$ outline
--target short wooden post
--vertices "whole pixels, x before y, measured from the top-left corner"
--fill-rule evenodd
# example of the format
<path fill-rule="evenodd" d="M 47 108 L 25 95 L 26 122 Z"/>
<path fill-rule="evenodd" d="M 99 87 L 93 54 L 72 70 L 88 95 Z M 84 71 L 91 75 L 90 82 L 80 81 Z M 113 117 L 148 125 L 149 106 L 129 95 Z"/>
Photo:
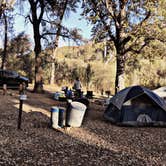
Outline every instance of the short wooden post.
<path fill-rule="evenodd" d="M 25 94 L 25 92 L 26 86 L 24 82 L 22 83 L 20 83 L 19 90 L 19 94 L 22 95 L 20 94 Z"/>
<path fill-rule="evenodd" d="M 20 99 L 19 108 L 18 123 L 18 124 L 17 128 L 20 129 L 21 129 L 22 113 L 23 109 L 23 101 L 27 99 L 27 96 L 25 95 L 20 95 Z"/>
<path fill-rule="evenodd" d="M 7 91 L 7 84 L 3 84 L 3 95 L 6 95 Z"/>
<path fill-rule="evenodd" d="M 21 125 L 22 115 L 23 101 L 24 100 L 20 100 L 19 109 L 18 122 L 18 129 L 21 129 Z"/>

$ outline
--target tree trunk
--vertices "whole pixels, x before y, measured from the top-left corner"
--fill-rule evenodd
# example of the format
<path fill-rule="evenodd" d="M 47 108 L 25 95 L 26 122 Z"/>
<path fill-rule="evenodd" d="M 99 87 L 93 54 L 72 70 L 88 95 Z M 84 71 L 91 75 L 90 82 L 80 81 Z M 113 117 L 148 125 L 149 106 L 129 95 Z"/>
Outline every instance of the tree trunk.
<path fill-rule="evenodd" d="M 63 8 L 62 12 L 60 13 L 59 22 L 59 23 L 56 36 L 55 41 L 55 43 L 53 51 L 53 58 L 52 56 L 53 61 L 51 65 L 51 73 L 50 84 L 54 84 L 55 82 L 55 60 L 57 53 L 58 45 L 61 32 L 61 26 L 62 22 L 65 12 L 65 11 L 67 7 L 68 0 L 66 0 L 63 5 L 64 5 Z"/>
<path fill-rule="evenodd" d="M 125 83 L 124 85 L 125 79 L 125 61 L 123 56 L 119 54 L 117 55 L 116 64 L 116 71 L 115 86 L 115 93 L 116 93 L 120 90 L 124 89 L 125 87 Z"/>
<path fill-rule="evenodd" d="M 60 34 L 58 35 L 57 33 L 55 40 L 55 45 L 53 51 L 52 58 L 51 69 L 51 73 L 50 84 L 55 84 L 55 60 L 57 53 L 58 45 Z"/>
<path fill-rule="evenodd" d="M 34 50 L 35 54 L 35 79 L 34 92 L 42 93 L 43 91 L 43 76 L 42 63 L 41 56 L 40 58 L 41 49 L 40 36 L 39 29 L 36 28 L 34 31 L 35 31 L 34 36 L 35 42 L 35 46 Z"/>
<path fill-rule="evenodd" d="M 51 69 L 50 83 L 52 85 L 56 84 L 55 83 L 55 58 L 56 58 L 58 43 L 59 39 L 58 37 L 58 40 L 56 35 L 55 46 L 57 48 L 53 48 L 52 52 L 52 56 Z"/>
<path fill-rule="evenodd" d="M 43 71 L 41 65 L 41 59 L 38 54 L 36 61 L 35 62 L 35 81 L 34 90 L 33 91 L 38 93 L 42 93 L 43 91 L 43 78 L 42 74 L 43 76 Z M 37 55 L 36 52 L 35 54 Z"/>
<path fill-rule="evenodd" d="M 5 27 L 5 32 L 4 45 L 4 49 L 2 59 L 1 69 L 5 69 L 6 68 L 6 64 L 7 50 L 8 34 L 8 26 L 6 14 L 4 12 L 3 17 L 4 15 Z"/>
<path fill-rule="evenodd" d="M 86 85 L 86 90 L 89 91 L 89 82 L 87 82 Z"/>
<path fill-rule="evenodd" d="M 116 42 L 115 40 L 116 52 L 117 56 L 116 57 L 116 70 L 115 87 L 115 93 L 116 93 L 120 90 L 124 89 L 125 87 L 125 83 L 124 85 L 125 79 L 125 53 L 124 55 L 125 46 L 123 42 L 123 38 L 124 39 L 126 35 L 125 30 L 125 25 L 124 21 L 126 16 L 126 12 L 125 8 L 126 1 L 124 0 L 122 0 L 120 6 L 120 11 L 116 24 Z"/>
<path fill-rule="evenodd" d="M 55 62 L 52 62 L 51 65 L 51 73 L 50 84 L 54 84 L 55 82 Z"/>
<path fill-rule="evenodd" d="M 40 28 L 40 24 L 44 13 L 44 9 L 45 5 L 44 6 L 44 1 L 35 1 L 29 0 L 29 1 L 31 8 L 31 16 L 32 14 L 31 22 L 33 26 L 34 35 L 35 49 L 34 47 L 35 57 L 35 82 L 33 91 L 39 93 L 43 92 L 43 77 L 42 64 L 42 60 L 40 56 L 41 52 L 41 41 Z M 38 4 L 39 2 L 40 10 L 38 10 L 38 9 Z"/>

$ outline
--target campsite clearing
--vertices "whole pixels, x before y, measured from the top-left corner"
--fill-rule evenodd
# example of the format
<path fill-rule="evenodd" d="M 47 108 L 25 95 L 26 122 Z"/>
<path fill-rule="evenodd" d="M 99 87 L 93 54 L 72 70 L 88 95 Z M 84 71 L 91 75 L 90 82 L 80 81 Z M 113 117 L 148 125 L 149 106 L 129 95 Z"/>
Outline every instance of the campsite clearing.
<path fill-rule="evenodd" d="M 65 106 L 64 102 L 58 102 L 52 99 L 50 93 L 41 94 L 27 93 L 28 98 L 23 107 L 22 123 L 21 130 L 17 130 L 17 124 L 19 96 L 17 91 L 8 91 L 8 95 L 4 96 L 0 90 L 0 101 L 1 105 L 0 110 L 0 165 L 76 165 L 120 165 L 166 165 L 166 128 L 154 128 L 146 127 L 142 128 L 124 127 L 119 127 L 106 122 L 102 118 L 105 107 L 102 105 L 98 105 L 91 100 L 89 113 L 81 128 L 72 128 L 69 130 L 62 129 L 58 131 L 49 128 L 50 116 L 50 111 L 51 106 Z"/>

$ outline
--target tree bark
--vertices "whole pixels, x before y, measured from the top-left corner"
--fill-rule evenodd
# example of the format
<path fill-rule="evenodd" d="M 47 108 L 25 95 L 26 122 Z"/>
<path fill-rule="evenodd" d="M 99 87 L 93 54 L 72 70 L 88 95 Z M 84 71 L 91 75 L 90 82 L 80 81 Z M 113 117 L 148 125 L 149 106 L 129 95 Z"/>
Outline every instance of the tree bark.
<path fill-rule="evenodd" d="M 61 26 L 62 22 L 66 9 L 68 1 L 69 0 L 66 0 L 64 3 L 63 9 L 62 10 L 60 14 L 59 21 L 59 23 L 56 36 L 55 41 L 54 50 L 53 48 L 53 53 L 52 57 L 53 61 L 51 65 L 51 73 L 50 84 L 54 84 L 55 82 L 55 60 L 57 53 L 58 45 L 61 32 Z"/>
<path fill-rule="evenodd" d="M 44 6 L 45 8 L 43 1 L 38 1 L 40 2 L 40 6 L 41 10 L 39 15 L 38 16 L 37 9 L 37 2 L 30 0 L 29 1 L 31 8 L 32 20 L 31 22 L 33 26 L 34 36 L 35 48 L 34 46 L 35 58 L 35 82 L 33 91 L 38 93 L 42 93 L 43 91 L 43 76 L 42 65 L 42 61 L 40 56 L 41 50 L 41 43 L 40 26 L 41 20 L 43 16 L 44 12 Z"/>
<path fill-rule="evenodd" d="M 50 84 L 54 84 L 55 82 L 55 62 L 52 62 L 51 65 L 51 73 Z"/>
<path fill-rule="evenodd" d="M 116 57 L 116 70 L 115 87 L 115 93 L 116 93 L 120 90 L 124 89 L 125 87 L 125 53 L 124 55 L 125 45 L 123 39 L 124 39 L 126 34 L 125 31 L 125 26 L 124 21 L 126 16 L 126 12 L 125 7 L 126 2 L 125 0 L 121 0 L 120 9 L 119 15 L 116 24 L 116 37 L 115 44 L 117 56 Z"/>
<path fill-rule="evenodd" d="M 59 36 L 56 36 L 55 43 L 55 45 L 53 49 L 52 59 L 51 68 L 51 73 L 50 84 L 53 84 L 51 85 L 55 84 L 55 60 L 57 53 L 59 38 Z"/>
<path fill-rule="evenodd" d="M 125 87 L 124 80 L 125 82 L 125 61 L 123 56 L 119 54 L 117 54 L 116 65 L 116 71 L 115 86 L 115 93 L 116 93 L 120 90 L 124 89 Z"/>
<path fill-rule="evenodd" d="M 39 25 L 37 24 L 33 24 L 34 32 L 35 46 L 34 50 L 35 54 L 35 79 L 34 92 L 38 92 L 39 93 L 43 92 L 43 78 L 42 61 L 40 56 L 41 50 L 41 45 L 40 38 Z"/>
<path fill-rule="evenodd" d="M 5 13 L 3 13 L 5 24 L 5 32 L 4 45 L 4 49 L 2 59 L 1 69 L 5 69 L 6 68 L 6 64 L 7 50 L 8 34 L 8 27 L 7 18 Z"/>

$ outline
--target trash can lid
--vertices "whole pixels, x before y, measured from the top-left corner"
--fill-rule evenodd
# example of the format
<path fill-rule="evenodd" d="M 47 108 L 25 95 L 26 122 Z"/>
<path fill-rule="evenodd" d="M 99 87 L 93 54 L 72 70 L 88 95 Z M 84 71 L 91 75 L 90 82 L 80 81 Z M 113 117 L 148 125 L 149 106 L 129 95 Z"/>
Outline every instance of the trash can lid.
<path fill-rule="evenodd" d="M 59 108 L 55 106 L 51 107 L 51 110 L 49 111 L 54 112 L 59 112 Z"/>
<path fill-rule="evenodd" d="M 82 110 L 86 110 L 87 107 L 82 103 L 74 101 L 75 102 L 71 102 L 71 107 L 74 109 Z"/>
<path fill-rule="evenodd" d="M 63 112 L 67 109 L 63 107 L 59 107 L 59 112 Z"/>

